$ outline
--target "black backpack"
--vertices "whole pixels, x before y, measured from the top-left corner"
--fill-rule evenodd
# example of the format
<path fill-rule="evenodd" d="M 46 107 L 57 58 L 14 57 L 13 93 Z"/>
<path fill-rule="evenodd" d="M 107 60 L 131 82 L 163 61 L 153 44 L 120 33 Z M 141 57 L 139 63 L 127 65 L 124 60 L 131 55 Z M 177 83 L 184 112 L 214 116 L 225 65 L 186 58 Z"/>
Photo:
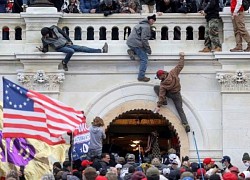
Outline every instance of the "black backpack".
<path fill-rule="evenodd" d="M 249 8 L 250 4 L 250 0 L 242 0 L 242 4 L 244 11 L 247 11 Z"/>

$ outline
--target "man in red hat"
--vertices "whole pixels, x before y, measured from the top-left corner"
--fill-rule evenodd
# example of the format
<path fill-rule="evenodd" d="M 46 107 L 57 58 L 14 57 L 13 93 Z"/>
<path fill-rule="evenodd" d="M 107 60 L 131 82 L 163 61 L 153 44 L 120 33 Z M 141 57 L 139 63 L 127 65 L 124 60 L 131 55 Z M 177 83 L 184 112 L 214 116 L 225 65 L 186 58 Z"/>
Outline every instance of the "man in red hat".
<path fill-rule="evenodd" d="M 166 97 L 167 97 L 172 99 L 174 103 L 181 120 L 182 123 L 186 131 L 186 132 L 190 132 L 190 127 L 188 124 L 188 122 L 182 106 L 182 97 L 180 91 L 181 89 L 180 80 L 178 76 L 183 68 L 184 66 L 184 53 L 180 51 L 179 56 L 180 54 L 180 60 L 176 67 L 174 68 L 169 72 L 161 70 L 158 70 L 156 74 L 157 78 L 161 81 L 160 85 L 154 86 L 154 90 L 155 92 L 159 97 L 159 99 L 157 103 L 157 107 L 155 108 L 155 112 L 159 112 L 162 105 L 167 105 Z"/>

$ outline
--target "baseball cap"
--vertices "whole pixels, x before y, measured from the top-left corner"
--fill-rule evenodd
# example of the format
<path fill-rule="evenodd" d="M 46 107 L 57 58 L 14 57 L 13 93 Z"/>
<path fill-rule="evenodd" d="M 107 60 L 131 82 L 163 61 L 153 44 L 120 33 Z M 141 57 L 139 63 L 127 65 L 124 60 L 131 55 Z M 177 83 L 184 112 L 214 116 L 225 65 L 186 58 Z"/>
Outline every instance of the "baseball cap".
<path fill-rule="evenodd" d="M 81 163 L 82 168 L 83 167 L 86 167 L 94 163 L 87 160 L 83 160 Z"/>
<path fill-rule="evenodd" d="M 208 157 L 206 158 L 204 158 L 203 163 L 203 164 L 207 165 L 211 163 L 214 163 L 215 162 L 212 158 Z"/>
<path fill-rule="evenodd" d="M 222 157 L 221 163 L 224 163 L 226 161 L 230 163 L 231 160 L 229 156 L 223 156 L 223 159 Z"/>
<path fill-rule="evenodd" d="M 199 168 L 197 171 L 197 176 L 202 176 L 203 174 L 203 177 L 206 173 L 206 170 L 203 168 Z"/>
<path fill-rule="evenodd" d="M 248 171 L 244 171 L 238 175 L 241 177 L 246 178 L 250 178 L 250 172 Z"/>
<path fill-rule="evenodd" d="M 156 76 L 155 79 L 160 79 L 158 78 L 166 72 L 163 70 L 159 70 L 156 72 Z"/>
<path fill-rule="evenodd" d="M 223 174 L 223 180 L 238 180 L 238 177 L 234 174 L 230 172 L 227 172 Z"/>
<path fill-rule="evenodd" d="M 122 165 L 120 164 L 116 164 L 115 167 L 117 169 L 121 169 L 122 167 Z"/>
<path fill-rule="evenodd" d="M 234 166 L 230 168 L 229 167 L 230 172 L 231 172 L 234 173 L 232 172 L 239 173 L 239 171 L 238 167 Z"/>

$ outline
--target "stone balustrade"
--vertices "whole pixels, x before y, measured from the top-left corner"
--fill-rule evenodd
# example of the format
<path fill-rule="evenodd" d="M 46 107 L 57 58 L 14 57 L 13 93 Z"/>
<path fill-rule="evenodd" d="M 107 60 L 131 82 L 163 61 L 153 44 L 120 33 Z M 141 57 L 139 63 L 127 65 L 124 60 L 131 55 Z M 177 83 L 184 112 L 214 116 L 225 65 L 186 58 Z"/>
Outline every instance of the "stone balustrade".
<path fill-rule="evenodd" d="M 0 20 L 1 24 L 0 29 L 0 52 L 13 54 L 14 53 L 28 53 L 37 52 L 36 46 L 41 45 L 41 40 L 40 29 L 45 26 L 57 25 L 66 31 L 75 44 L 91 46 L 100 48 L 106 40 L 110 45 L 110 53 L 126 53 L 126 38 L 133 27 L 141 20 L 150 14 L 114 14 L 108 17 L 105 17 L 101 14 L 68 14 L 58 13 L 55 8 L 29 7 L 25 13 L 17 14 L 0 14 Z M 177 52 L 181 51 L 197 53 L 203 47 L 204 37 L 204 33 L 206 22 L 203 16 L 198 13 L 183 14 L 175 13 L 176 14 L 171 13 L 156 17 L 158 18 L 154 25 L 155 37 L 150 43 L 154 53 L 170 52 Z M 220 32 L 220 38 L 223 45 L 223 51 L 227 51 L 235 45 L 230 12 L 228 8 L 225 8 L 221 15 L 222 18 Z M 246 21 L 247 27 L 250 27 L 250 15 L 246 13 Z"/>

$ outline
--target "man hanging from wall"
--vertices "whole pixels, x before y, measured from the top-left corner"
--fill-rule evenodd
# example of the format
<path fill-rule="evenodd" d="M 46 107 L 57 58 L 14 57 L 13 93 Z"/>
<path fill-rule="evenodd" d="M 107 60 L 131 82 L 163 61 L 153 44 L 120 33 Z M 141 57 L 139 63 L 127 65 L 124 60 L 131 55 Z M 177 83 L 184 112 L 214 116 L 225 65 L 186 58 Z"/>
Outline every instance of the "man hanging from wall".
<path fill-rule="evenodd" d="M 45 27 L 41 29 L 42 39 L 43 47 L 37 47 L 39 51 L 44 52 L 48 52 L 48 47 L 49 45 L 55 48 L 56 51 L 66 53 L 66 55 L 63 61 L 62 60 L 63 69 L 66 71 L 68 71 L 68 67 L 67 65 L 70 59 L 75 52 L 97 53 L 107 53 L 108 51 L 108 45 L 106 42 L 104 45 L 102 48 L 103 49 L 98 49 L 90 48 L 85 46 L 73 45 L 73 43 L 69 37 L 63 30 L 58 27 L 54 25 L 50 27 Z"/>
<path fill-rule="evenodd" d="M 157 107 L 155 108 L 154 112 L 159 112 L 162 105 L 167 105 L 167 102 L 166 97 L 170 98 L 172 99 L 174 103 L 181 120 L 182 123 L 186 131 L 186 132 L 190 132 L 190 127 L 188 124 L 188 122 L 182 106 L 182 97 L 180 91 L 181 89 L 180 80 L 178 76 L 183 68 L 184 66 L 184 53 L 180 51 L 179 56 L 180 54 L 180 59 L 178 63 L 175 68 L 174 68 L 169 72 L 161 70 L 158 70 L 156 74 L 157 78 L 162 81 L 161 82 L 159 87 L 159 85 L 154 86 L 154 90 L 155 92 L 159 97 L 159 99 L 157 103 Z"/>

